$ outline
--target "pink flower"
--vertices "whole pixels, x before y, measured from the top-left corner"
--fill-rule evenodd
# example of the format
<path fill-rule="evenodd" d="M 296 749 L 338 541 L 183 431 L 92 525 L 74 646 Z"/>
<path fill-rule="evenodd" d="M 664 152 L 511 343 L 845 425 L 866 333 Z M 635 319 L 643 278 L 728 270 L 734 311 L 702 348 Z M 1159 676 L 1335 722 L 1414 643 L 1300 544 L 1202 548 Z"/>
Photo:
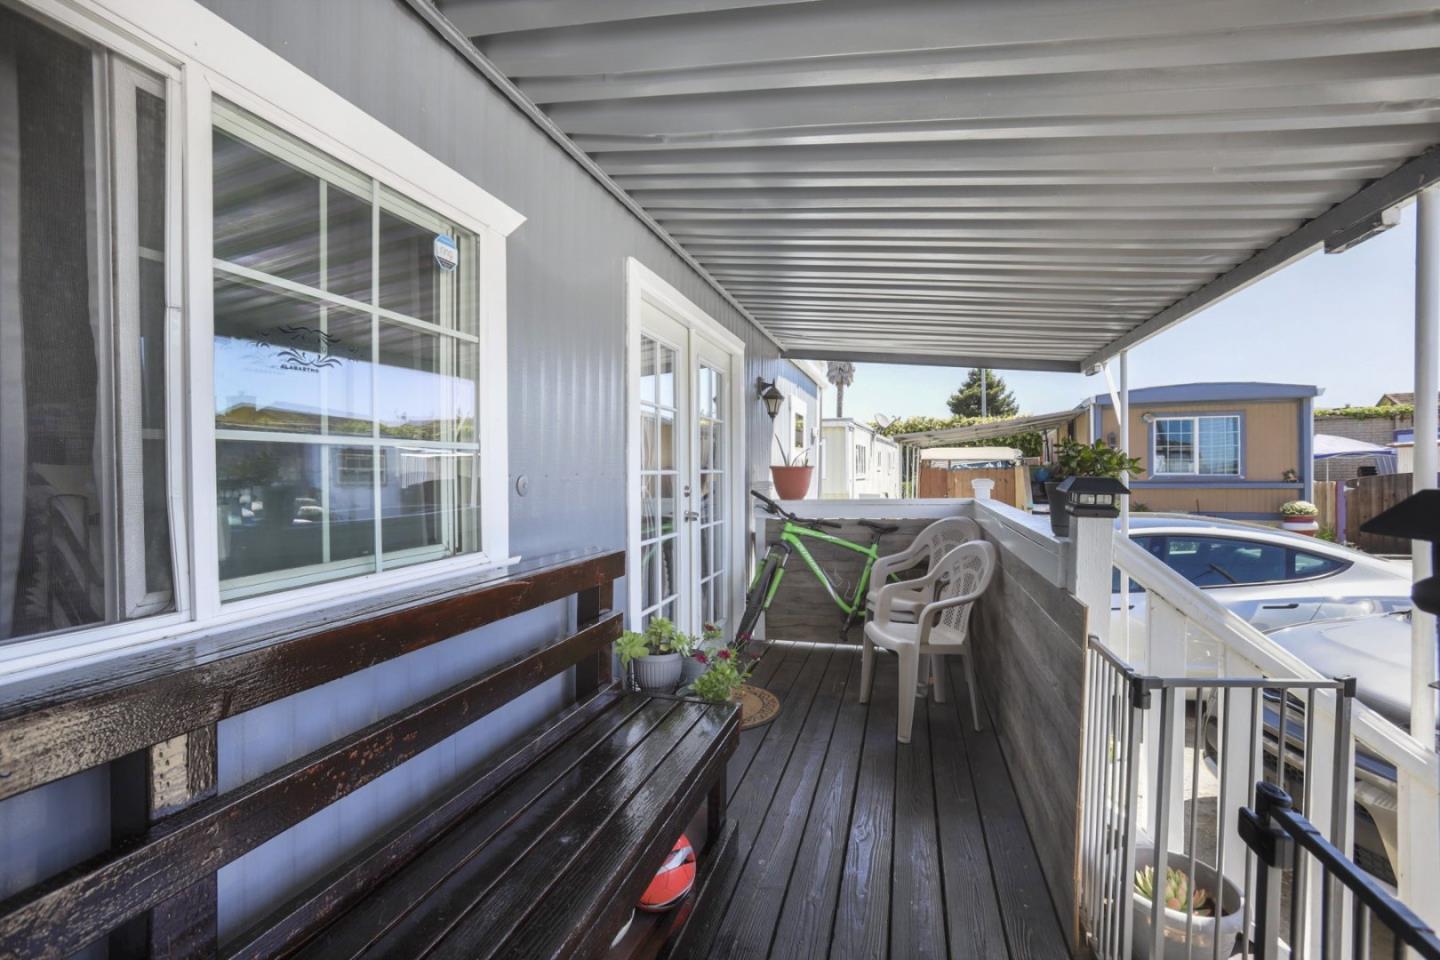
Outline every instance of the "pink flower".
<path fill-rule="evenodd" d="M 718 657 L 723 660 L 727 660 L 731 659 L 732 653 L 727 649 L 721 649 L 717 654 Z"/>
<path fill-rule="evenodd" d="M 707 656 L 702 652 L 698 652 L 694 655 L 694 659 L 703 665 L 709 663 Z"/>

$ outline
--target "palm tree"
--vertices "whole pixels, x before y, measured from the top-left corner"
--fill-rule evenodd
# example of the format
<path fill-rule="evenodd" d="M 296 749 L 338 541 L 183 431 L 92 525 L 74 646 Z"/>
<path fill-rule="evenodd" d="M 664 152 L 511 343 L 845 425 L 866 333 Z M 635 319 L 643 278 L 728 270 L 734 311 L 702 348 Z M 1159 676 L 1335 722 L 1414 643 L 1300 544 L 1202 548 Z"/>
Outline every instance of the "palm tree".
<path fill-rule="evenodd" d="M 832 360 L 827 363 L 827 380 L 836 386 L 836 418 L 843 418 L 843 400 L 845 388 L 853 383 L 855 370 L 854 364 L 849 362 Z"/>

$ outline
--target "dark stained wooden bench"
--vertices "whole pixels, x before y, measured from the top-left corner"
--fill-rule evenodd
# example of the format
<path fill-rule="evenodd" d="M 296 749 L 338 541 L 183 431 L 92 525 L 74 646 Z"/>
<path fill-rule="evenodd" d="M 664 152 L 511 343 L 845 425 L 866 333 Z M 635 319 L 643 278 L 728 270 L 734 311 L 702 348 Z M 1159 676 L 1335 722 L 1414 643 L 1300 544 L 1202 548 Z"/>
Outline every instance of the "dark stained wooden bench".
<path fill-rule="evenodd" d="M 704 952 L 689 919 L 703 908 L 707 883 L 725 864 L 734 830 L 725 823 L 725 765 L 739 738 L 736 707 L 625 692 L 611 677 L 611 644 L 621 631 L 620 615 L 610 611 L 614 580 L 624 572 L 623 554 L 611 553 L 537 563 L 504 579 L 391 601 L 338 622 L 297 625 L 281 638 L 238 632 L 137 663 L 0 690 L 0 800 L 103 763 L 111 764 L 113 848 L 0 904 L 0 956 L 60 957 L 107 937 L 111 956 L 203 957 L 525 957 L 674 956 Z M 215 940 L 215 871 L 550 678 L 575 669 L 576 701 L 448 786 L 440 796 L 222 949 Z M 573 633 L 481 676 L 472 677 L 222 795 L 216 793 L 216 722 L 481 626 L 574 595 L 576 613 Z M 683 829 L 697 847 L 700 880 L 682 908 L 642 920 L 616 950 L 610 944 Z"/>

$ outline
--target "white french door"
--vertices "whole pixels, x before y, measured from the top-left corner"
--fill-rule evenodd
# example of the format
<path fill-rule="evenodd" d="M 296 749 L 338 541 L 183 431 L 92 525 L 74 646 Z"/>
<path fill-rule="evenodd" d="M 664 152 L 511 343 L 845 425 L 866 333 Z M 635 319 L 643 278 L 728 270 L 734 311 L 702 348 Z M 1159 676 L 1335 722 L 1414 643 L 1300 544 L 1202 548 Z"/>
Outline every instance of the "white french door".
<path fill-rule="evenodd" d="M 637 413 L 639 502 L 637 556 L 632 559 L 632 572 L 639 582 L 633 593 L 638 626 L 659 615 L 670 619 L 686 632 L 698 634 L 707 623 L 724 629 L 732 614 L 736 546 L 733 519 L 737 472 L 734 468 L 734 375 L 739 362 L 732 348 L 681 321 L 648 300 L 641 300 Z"/>

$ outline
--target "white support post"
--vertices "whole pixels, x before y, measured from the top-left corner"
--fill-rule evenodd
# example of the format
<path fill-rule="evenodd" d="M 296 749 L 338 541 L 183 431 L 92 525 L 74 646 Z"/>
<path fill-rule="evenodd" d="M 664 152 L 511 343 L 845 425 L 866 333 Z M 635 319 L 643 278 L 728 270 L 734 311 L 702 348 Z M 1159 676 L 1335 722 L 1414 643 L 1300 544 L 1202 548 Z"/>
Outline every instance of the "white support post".
<path fill-rule="evenodd" d="M 1110 647 L 1111 595 L 1111 572 L 1113 565 L 1114 531 L 1112 518 L 1082 517 L 1071 516 L 1070 521 L 1070 566 L 1068 584 L 1071 593 L 1088 608 L 1088 632 Z"/>
<path fill-rule="evenodd" d="M 1148 659 L 1142 670 L 1151 676 L 1178 677 L 1187 675 L 1186 652 L 1187 619 L 1181 611 L 1153 591 L 1147 601 Z M 1161 763 L 1173 763 L 1178 772 L 1184 757 L 1185 697 L 1178 692 L 1170 698 L 1170 710 L 1168 743 L 1161 748 L 1159 741 L 1161 725 L 1159 699 L 1155 700 L 1156 707 L 1149 712 L 1145 729 L 1147 783 L 1157 782 Z M 1185 795 L 1182 776 L 1173 777 L 1168 799 L 1170 824 L 1183 824 Z"/>
<path fill-rule="evenodd" d="M 1128 458 L 1130 454 L 1130 411 L 1128 361 L 1128 350 L 1123 350 L 1119 356 L 1120 378 L 1117 417 L 1119 442 L 1120 448 Z M 1121 576 L 1120 581 L 1121 592 L 1120 607 L 1122 613 L 1120 642 L 1127 658 L 1133 658 L 1134 653 L 1131 649 L 1130 582 L 1128 576 Z M 1120 532 L 1127 541 L 1130 535 L 1130 495 L 1122 497 Z M 1128 488 L 1131 481 L 1130 472 L 1126 470 L 1121 472 L 1120 481 Z"/>
<path fill-rule="evenodd" d="M 1440 262 L 1440 188 L 1432 186 L 1420 193 L 1417 202 L 1415 340 L 1414 491 L 1435 487 L 1437 482 L 1437 396 L 1440 392 Z M 1440 886 L 1440 784 L 1433 775 L 1427 782 L 1402 770 L 1398 776 L 1399 863 L 1398 876 L 1400 897 L 1432 925 L 1440 923 L 1440 898 L 1434 894 Z M 1433 746 L 1436 720 L 1435 693 L 1429 686 L 1437 677 L 1436 618 L 1417 609 L 1412 612 L 1411 732 L 1428 747 Z M 1433 575 L 1431 544 L 1417 541 L 1412 546 L 1413 576 L 1416 581 Z"/>
<path fill-rule="evenodd" d="M 1413 491 L 1435 488 L 1437 480 L 1437 396 L 1440 392 L 1440 376 L 1437 372 L 1437 357 L 1440 353 L 1440 187 L 1433 186 L 1420 193 L 1417 206 L 1415 303 L 1415 387 Z M 1436 723 L 1435 692 L 1428 686 L 1437 679 L 1436 618 L 1417 609 L 1412 613 L 1411 730 L 1428 745 Z M 1423 541 L 1412 542 L 1413 577 L 1416 582 L 1433 575 L 1431 545 Z"/>

